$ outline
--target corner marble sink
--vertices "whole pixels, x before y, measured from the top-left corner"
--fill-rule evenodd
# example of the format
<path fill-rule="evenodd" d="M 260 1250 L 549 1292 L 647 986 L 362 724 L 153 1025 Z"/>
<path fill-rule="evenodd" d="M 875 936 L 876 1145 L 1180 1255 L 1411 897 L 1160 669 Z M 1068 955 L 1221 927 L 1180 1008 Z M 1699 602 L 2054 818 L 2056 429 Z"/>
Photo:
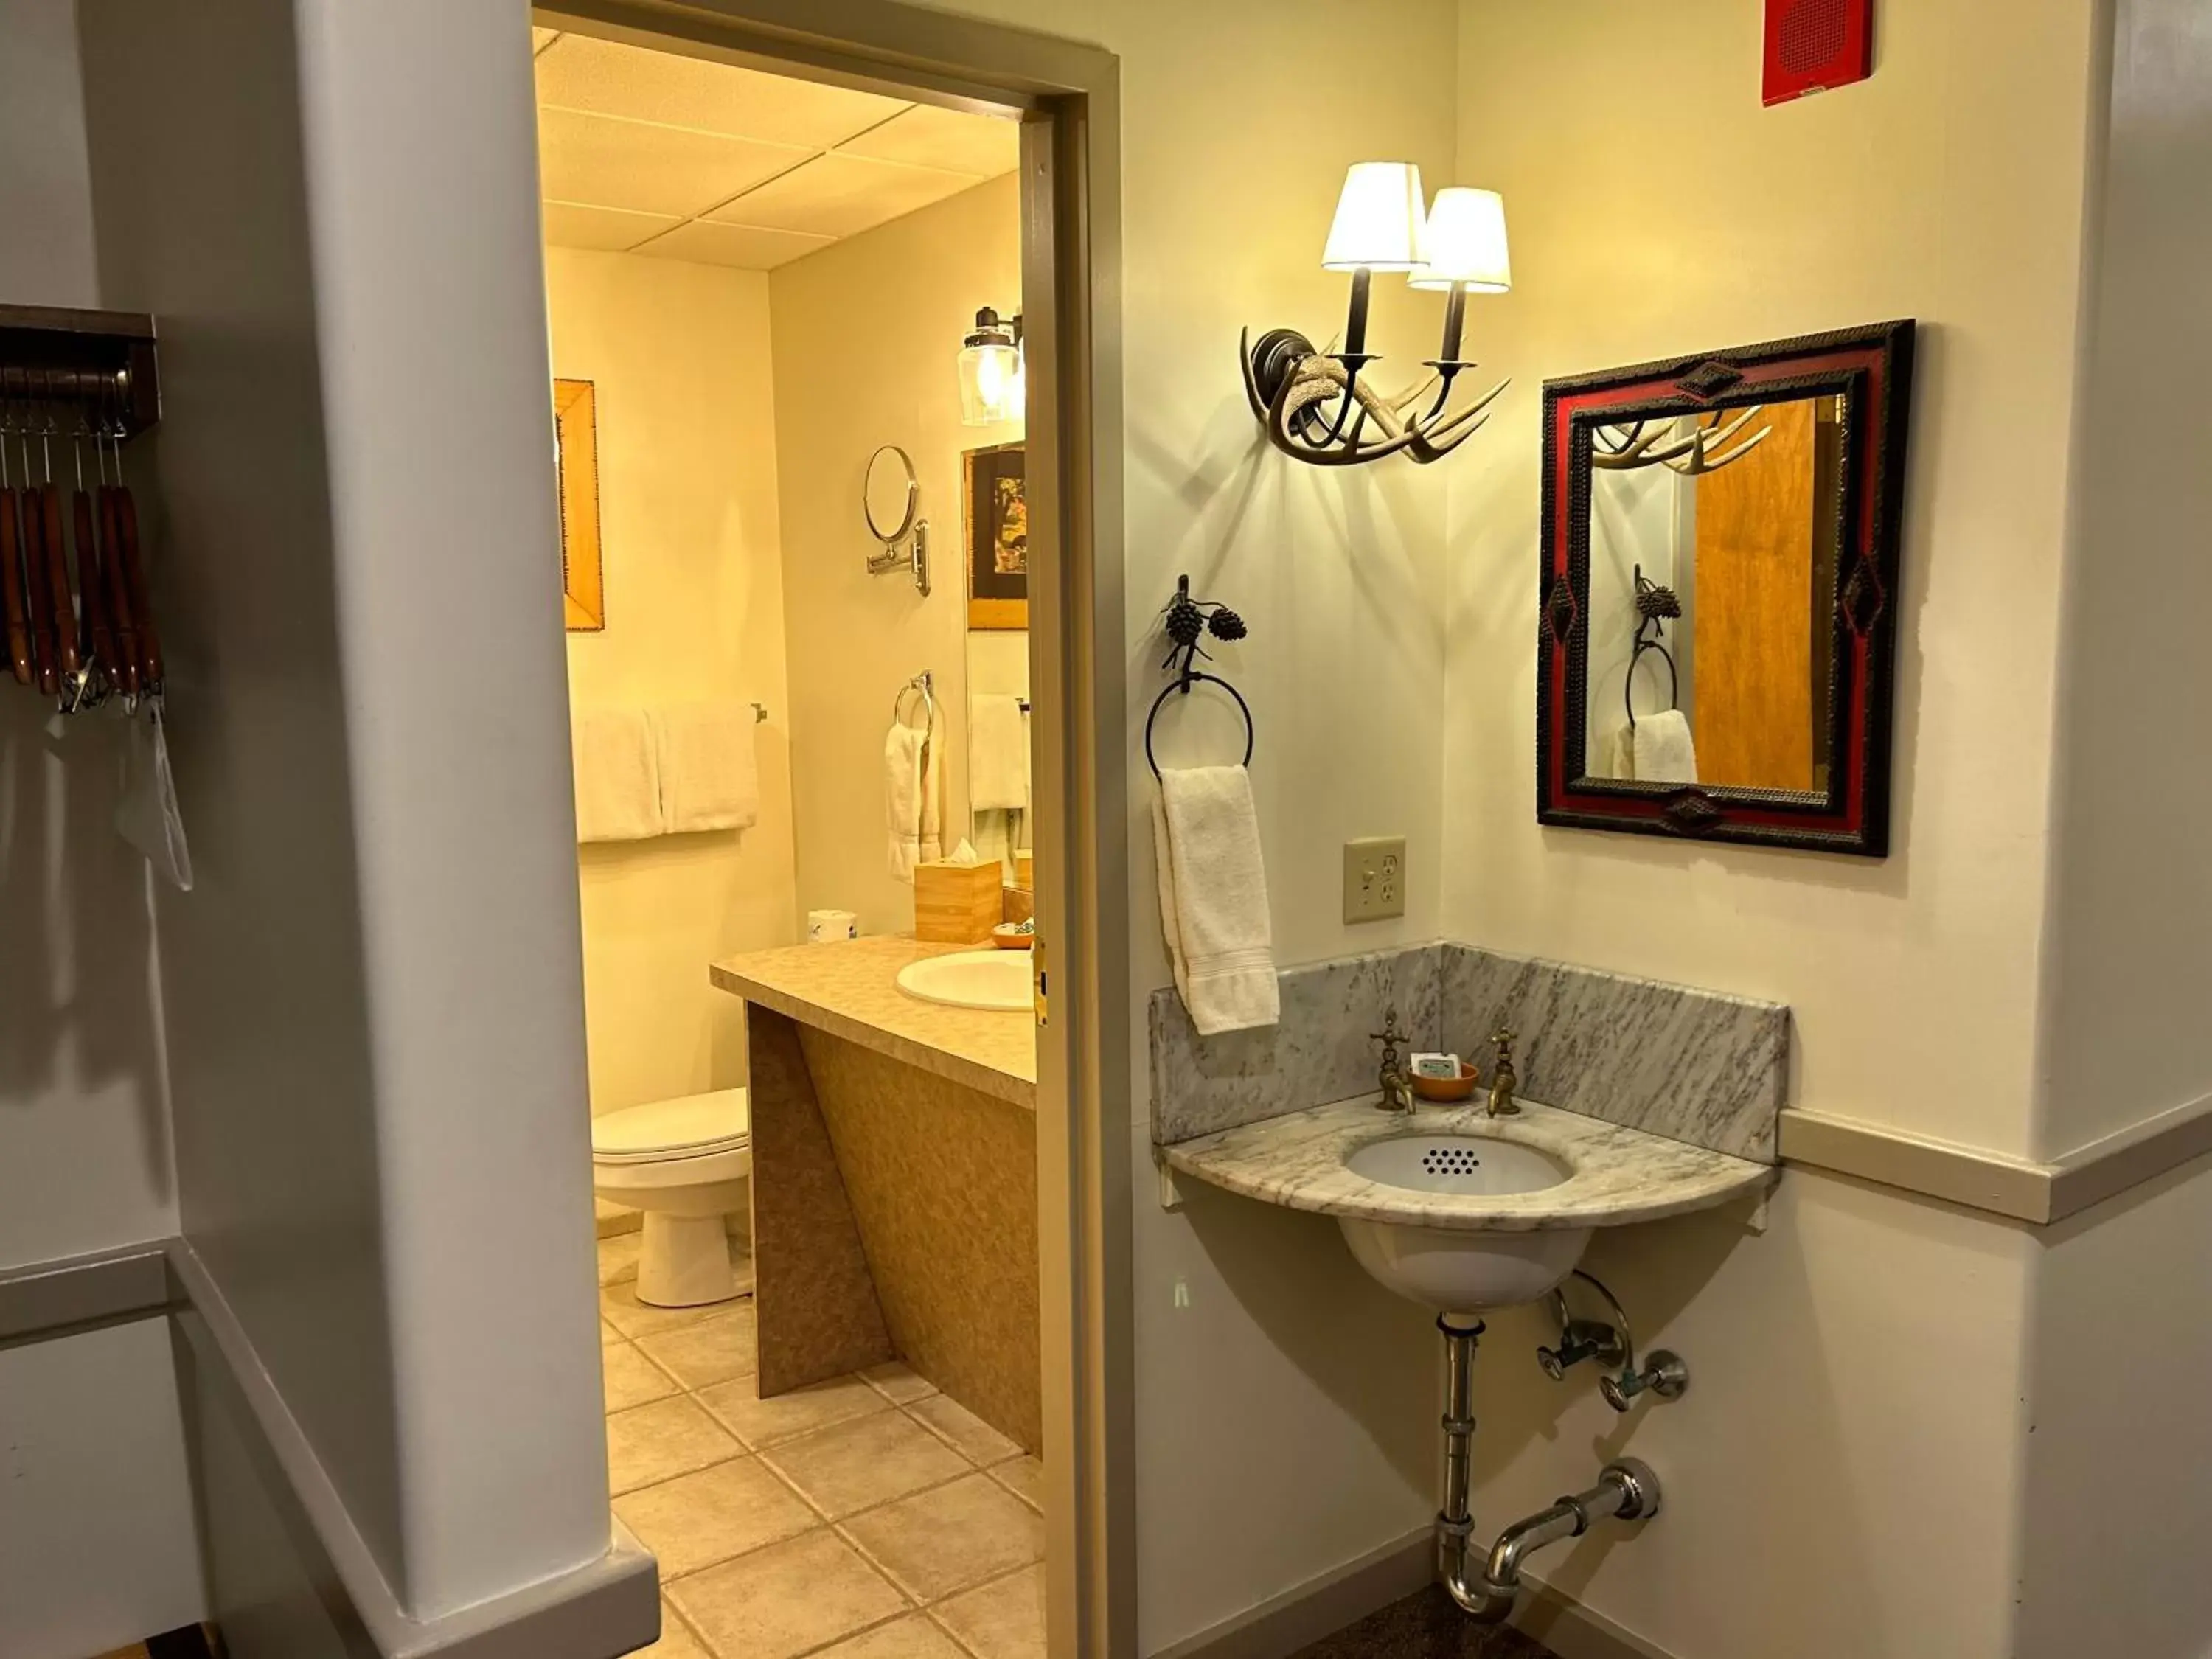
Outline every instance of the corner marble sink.
<path fill-rule="evenodd" d="M 1034 1008 L 1030 951 L 995 949 L 962 951 L 924 958 L 907 965 L 897 973 L 895 982 L 902 992 L 921 1000 L 954 1007 L 994 1012 L 1026 1012 Z"/>
<path fill-rule="evenodd" d="M 1765 1190 L 1775 1176 L 1771 1167 L 1528 1101 L 1519 1115 L 1492 1120 L 1480 1107 L 1419 1109 L 1410 1119 L 1377 1110 L 1370 1097 L 1297 1111 L 1160 1148 L 1170 1168 L 1261 1201 L 1334 1216 L 1360 1265 L 1392 1291 L 1439 1311 L 1466 1312 L 1539 1300 L 1577 1264 L 1594 1230 L 1692 1212 Z"/>

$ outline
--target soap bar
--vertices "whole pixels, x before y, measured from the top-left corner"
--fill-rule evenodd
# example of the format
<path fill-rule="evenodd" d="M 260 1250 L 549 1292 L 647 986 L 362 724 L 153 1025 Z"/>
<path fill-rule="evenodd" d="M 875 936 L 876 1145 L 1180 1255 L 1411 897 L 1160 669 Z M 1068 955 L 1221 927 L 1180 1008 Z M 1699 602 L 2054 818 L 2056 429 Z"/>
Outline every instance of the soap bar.
<path fill-rule="evenodd" d="M 1462 1076 L 1462 1060 L 1456 1054 L 1417 1053 L 1411 1057 L 1412 1076 L 1445 1080 L 1456 1080 Z"/>

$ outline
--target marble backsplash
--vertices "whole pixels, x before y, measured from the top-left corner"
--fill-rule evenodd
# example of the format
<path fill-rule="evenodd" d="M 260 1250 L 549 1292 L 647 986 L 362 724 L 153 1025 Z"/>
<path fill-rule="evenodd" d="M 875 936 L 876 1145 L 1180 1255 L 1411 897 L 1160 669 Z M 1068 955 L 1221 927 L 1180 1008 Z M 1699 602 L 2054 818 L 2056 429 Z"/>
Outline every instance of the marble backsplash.
<path fill-rule="evenodd" d="M 1441 1028 L 1442 945 L 1433 945 L 1298 966 L 1279 972 L 1280 1017 L 1278 1025 L 1207 1037 L 1198 1035 L 1173 988 L 1155 991 L 1149 1009 L 1153 1139 L 1163 1146 L 1346 1097 L 1375 1087 L 1379 1051 L 1370 1035 L 1381 1030 L 1386 1008 L 1395 1006 L 1415 1049 L 1433 1048 Z"/>
<path fill-rule="evenodd" d="M 1378 1051 L 1370 1036 L 1394 1000 L 1414 1049 L 1452 1048 L 1491 1074 L 1490 1034 L 1502 1025 L 1514 1031 L 1521 1093 L 1534 1100 L 1747 1159 L 1774 1162 L 1776 1116 L 1786 1101 L 1790 1015 L 1785 1006 L 1452 943 L 1298 966 L 1281 972 L 1282 1022 L 1275 1028 L 1206 1038 L 1197 1036 L 1172 988 L 1155 992 L 1150 1009 L 1153 1140 L 1162 1146 L 1375 1091 Z"/>

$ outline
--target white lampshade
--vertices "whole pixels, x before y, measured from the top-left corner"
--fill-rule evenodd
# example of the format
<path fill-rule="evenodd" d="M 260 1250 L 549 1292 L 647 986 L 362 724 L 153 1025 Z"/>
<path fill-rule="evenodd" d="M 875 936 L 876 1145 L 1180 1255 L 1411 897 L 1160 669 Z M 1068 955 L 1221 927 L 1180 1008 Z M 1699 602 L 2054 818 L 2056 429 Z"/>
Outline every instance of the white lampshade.
<path fill-rule="evenodd" d="M 1438 191 L 1426 217 L 1426 260 L 1408 276 L 1409 285 L 1416 289 L 1443 290 L 1457 285 L 1473 292 L 1501 293 L 1510 290 L 1511 282 L 1507 233 L 1502 197 L 1493 191 L 1465 187 L 1446 187 Z"/>
<path fill-rule="evenodd" d="M 1322 266 L 1332 270 L 1375 270 L 1397 271 L 1413 270 L 1424 261 L 1424 198 L 1418 165 L 1402 162 L 1360 162 L 1349 168 L 1324 250 Z"/>

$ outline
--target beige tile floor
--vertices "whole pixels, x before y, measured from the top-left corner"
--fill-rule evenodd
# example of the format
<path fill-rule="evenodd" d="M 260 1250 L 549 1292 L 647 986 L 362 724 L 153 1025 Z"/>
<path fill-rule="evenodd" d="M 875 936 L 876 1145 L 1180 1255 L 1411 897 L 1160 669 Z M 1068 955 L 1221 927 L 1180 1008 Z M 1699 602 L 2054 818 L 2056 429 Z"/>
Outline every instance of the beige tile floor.
<path fill-rule="evenodd" d="M 635 1297 L 635 1235 L 600 1241 L 602 1346 L 614 1511 L 660 1559 L 664 1634 L 647 1655 L 675 1659 L 1040 1659 L 1044 1651 L 1041 1464 L 902 1364 L 882 1365 L 763 1401 L 756 1389 L 755 1312 L 750 1298 L 688 1311 L 650 1308 Z"/>

